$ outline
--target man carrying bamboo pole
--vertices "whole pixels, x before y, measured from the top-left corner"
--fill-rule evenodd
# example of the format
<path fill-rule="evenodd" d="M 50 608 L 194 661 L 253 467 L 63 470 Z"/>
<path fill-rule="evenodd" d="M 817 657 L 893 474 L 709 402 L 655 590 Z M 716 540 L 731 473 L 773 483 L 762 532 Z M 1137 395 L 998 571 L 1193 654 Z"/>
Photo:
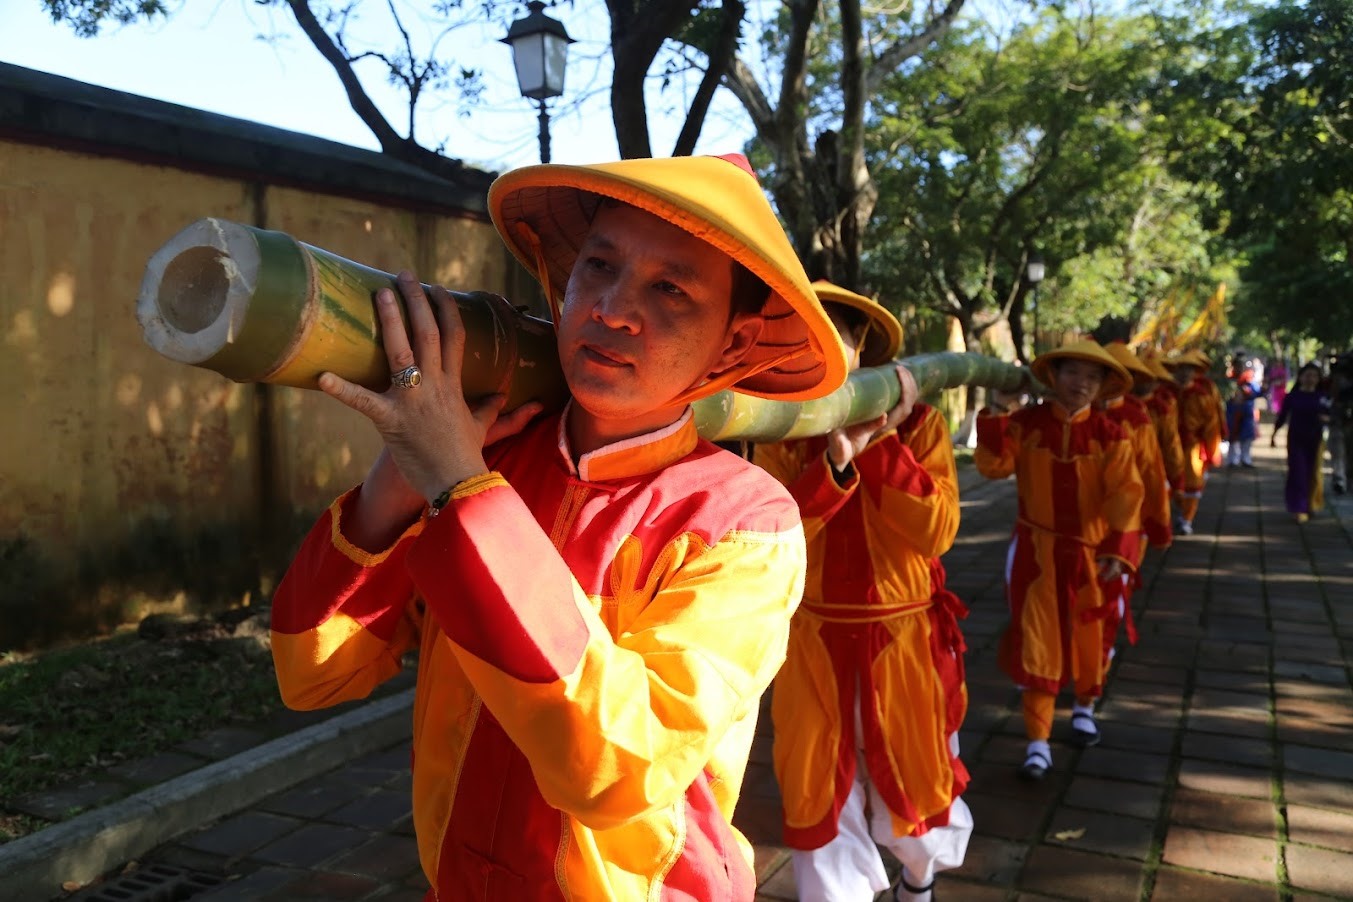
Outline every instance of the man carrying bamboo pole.
<path fill-rule="evenodd" d="M 971 813 L 960 797 L 969 777 L 957 754 L 957 731 L 967 703 L 962 674 L 962 639 L 955 618 L 967 612 L 944 586 L 938 558 L 952 545 L 960 518 L 952 441 L 940 412 L 917 401 L 913 377 L 899 365 L 902 392 L 897 406 L 875 420 L 835 430 L 825 436 L 757 447 L 754 459 L 789 488 L 803 516 L 809 558 L 804 600 L 794 618 L 786 664 L 776 679 L 772 705 L 775 733 L 774 762 L 784 804 L 785 840 L 790 847 L 800 898 L 820 902 L 869 899 L 889 885 L 876 842 L 889 848 L 904 865 L 897 899 L 929 901 L 936 871 L 961 866 L 972 827 Z M 843 340 L 853 366 L 883 366 L 901 349 L 901 326 L 890 312 L 872 300 L 821 280 L 813 285 Z"/>
<path fill-rule="evenodd" d="M 1070 738 L 1081 747 L 1097 744 L 1100 737 L 1093 706 L 1102 693 L 1106 666 L 1103 632 L 1108 609 L 1101 586 L 1119 579 L 1139 555 L 1139 513 L 1144 491 L 1129 442 L 1120 428 L 1092 405 L 1095 400 L 1123 393 L 1131 382 L 1127 371 L 1095 342 L 1081 339 L 1037 357 L 1031 367 L 1034 376 L 1051 390 L 1051 399 L 1010 414 L 994 406 L 979 415 L 975 466 L 987 478 L 1017 479 L 1018 517 L 1005 571 L 1011 618 L 997 654 L 1002 667 L 1021 689 L 1028 748 L 1019 773 L 1026 780 L 1041 781 L 1052 766 L 1050 738 L 1057 693 L 1070 683 L 1075 689 Z M 1003 395 L 993 392 L 993 405 L 1002 403 Z"/>
<path fill-rule="evenodd" d="M 361 697 L 398 671 L 403 652 L 420 649 L 413 745 L 414 822 L 430 900 L 613 899 L 753 899 L 751 846 L 730 824 L 754 733 L 759 698 L 781 664 L 804 577 L 805 553 L 799 514 L 787 492 L 760 469 L 697 438 L 688 402 L 730 386 L 767 397 L 814 399 L 840 386 L 847 372 L 844 352 L 745 159 L 733 156 L 528 167 L 503 175 L 489 191 L 492 219 L 510 248 L 540 279 L 555 312 L 559 355 L 573 399 L 563 412 L 528 422 L 532 406 L 499 418 L 503 397 L 465 401 L 460 383 L 464 338 L 455 304 L 442 288 L 425 295 L 410 273 L 398 280 L 410 314 L 407 332 L 389 289 L 376 296 L 394 387 L 378 395 L 326 373 L 322 389 L 372 420 L 386 444 L 363 484 L 337 499 L 308 536 L 273 601 L 273 646 L 283 698 L 293 707 L 310 708 Z"/>

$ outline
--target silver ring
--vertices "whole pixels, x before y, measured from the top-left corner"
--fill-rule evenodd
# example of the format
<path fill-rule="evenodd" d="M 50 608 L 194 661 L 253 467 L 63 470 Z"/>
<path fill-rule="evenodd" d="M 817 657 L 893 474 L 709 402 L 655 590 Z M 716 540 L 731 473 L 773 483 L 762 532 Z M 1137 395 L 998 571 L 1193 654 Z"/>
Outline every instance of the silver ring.
<path fill-rule="evenodd" d="M 420 368 L 415 364 L 391 374 L 391 385 L 407 389 L 418 386 L 422 380 L 422 374 Z"/>

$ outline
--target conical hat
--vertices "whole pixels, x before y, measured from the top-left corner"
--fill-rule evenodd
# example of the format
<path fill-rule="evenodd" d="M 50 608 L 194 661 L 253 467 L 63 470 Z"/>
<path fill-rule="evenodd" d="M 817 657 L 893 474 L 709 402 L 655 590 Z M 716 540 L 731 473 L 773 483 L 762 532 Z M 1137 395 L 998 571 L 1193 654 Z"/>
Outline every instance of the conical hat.
<path fill-rule="evenodd" d="M 843 305 L 863 313 L 868 318 L 869 326 L 860 355 L 860 366 L 867 367 L 883 365 L 895 358 L 901 349 L 903 338 L 901 325 L 894 315 L 875 300 L 848 290 L 825 280 L 816 280 L 811 285 L 820 301 Z"/>
<path fill-rule="evenodd" d="M 1057 360 L 1072 359 L 1084 360 L 1104 366 L 1108 371 L 1098 397 L 1102 399 L 1115 397 L 1128 391 L 1132 383 L 1132 378 L 1127 369 L 1097 343 L 1088 339 L 1072 340 L 1059 348 L 1040 354 L 1030 365 L 1030 370 L 1039 381 L 1048 386 L 1054 385 L 1052 366 Z"/>
<path fill-rule="evenodd" d="M 1165 366 L 1170 367 L 1185 365 L 1207 370 L 1211 368 L 1211 359 L 1200 350 L 1194 349 L 1186 351 L 1179 352 L 1163 361 Z"/>
<path fill-rule="evenodd" d="M 743 361 L 704 393 L 732 386 L 742 393 L 783 400 L 811 400 L 828 394 L 843 384 L 848 367 L 844 349 L 834 328 L 814 294 L 806 274 L 744 156 L 734 154 L 723 157 L 706 156 L 631 160 L 592 165 L 544 165 L 523 167 L 500 176 L 489 189 L 488 207 L 496 228 L 517 259 L 541 280 L 556 316 L 574 264 L 602 197 L 615 199 L 665 219 L 729 255 L 768 285 L 771 292 L 763 311 L 766 322 L 760 339 Z"/>
<path fill-rule="evenodd" d="M 1173 376 L 1163 363 L 1159 353 L 1155 351 L 1144 351 L 1138 354 L 1138 358 L 1147 368 L 1151 370 L 1155 378 L 1164 381 L 1169 381 L 1173 379 Z"/>
<path fill-rule="evenodd" d="M 1122 342 L 1115 341 L 1103 346 L 1104 350 L 1117 360 L 1135 379 L 1139 376 L 1146 381 L 1155 381 L 1158 377 L 1147 365 Z"/>

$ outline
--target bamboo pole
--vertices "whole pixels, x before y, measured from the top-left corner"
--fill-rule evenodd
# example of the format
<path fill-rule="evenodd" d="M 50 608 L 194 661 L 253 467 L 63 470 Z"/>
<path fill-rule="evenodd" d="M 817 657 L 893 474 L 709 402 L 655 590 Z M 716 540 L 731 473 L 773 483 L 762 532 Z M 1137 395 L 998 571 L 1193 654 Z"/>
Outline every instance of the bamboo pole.
<path fill-rule="evenodd" d="M 137 316 L 150 347 L 169 359 L 209 369 L 238 382 L 262 382 L 314 389 L 320 372 L 329 371 L 378 391 L 388 387 L 391 379 L 372 299 L 379 287 L 394 287 L 395 277 L 300 242 L 285 234 L 218 219 L 203 219 L 189 226 L 160 248 L 148 262 L 137 304 Z M 568 397 L 551 323 L 525 315 L 499 296 L 481 292 L 453 292 L 466 327 L 466 354 L 462 376 L 467 398 L 506 391 L 509 410 L 529 400 L 540 400 L 549 411 L 561 408 Z M 766 442 L 824 434 L 832 429 L 874 418 L 895 406 L 901 390 L 892 364 L 854 371 L 844 386 L 825 398 L 807 402 L 772 401 L 726 390 L 693 404 L 698 431 L 706 439 Z M 1012 390 L 1026 383 L 1027 371 L 983 355 L 947 352 L 910 357 L 898 361 L 912 372 L 924 397 L 953 386 L 978 385 Z"/>
<path fill-rule="evenodd" d="M 374 390 L 385 390 L 391 381 L 373 300 L 380 287 L 395 287 L 394 276 L 297 241 L 289 235 L 218 219 L 203 219 L 185 228 L 157 251 L 148 262 L 137 303 L 137 316 L 147 343 L 166 358 L 215 371 L 237 382 L 261 382 L 315 389 L 320 372 L 329 371 Z M 534 399 L 558 410 L 568 395 L 558 360 L 552 324 L 522 313 L 499 296 L 481 292 L 454 292 L 467 332 L 463 380 L 468 396 L 508 392 L 507 410 Z"/>
<path fill-rule="evenodd" d="M 693 404 L 698 433 L 712 441 L 737 441 L 768 442 L 822 435 L 838 427 L 871 420 L 893 408 L 900 396 L 900 386 L 893 364 L 853 371 L 840 389 L 821 399 L 804 402 L 778 402 L 725 391 Z M 971 385 L 1014 391 L 1029 384 L 1029 375 L 1024 368 L 975 353 L 942 352 L 911 356 L 896 361 L 912 373 L 922 397 L 932 396 L 945 389 Z"/>

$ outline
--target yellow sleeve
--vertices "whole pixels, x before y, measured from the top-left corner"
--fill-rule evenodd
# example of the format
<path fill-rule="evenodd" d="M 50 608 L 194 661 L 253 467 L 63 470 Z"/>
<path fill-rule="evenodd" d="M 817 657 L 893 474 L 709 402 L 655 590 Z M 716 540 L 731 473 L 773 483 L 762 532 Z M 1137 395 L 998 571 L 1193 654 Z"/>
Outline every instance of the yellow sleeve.
<path fill-rule="evenodd" d="M 881 518 L 876 527 L 926 558 L 941 556 L 951 547 L 959 526 L 959 510 L 956 468 L 948 429 L 938 411 L 928 407 L 915 423 L 905 423 L 897 433 L 879 437 L 866 448 L 857 462 L 865 492 L 877 491 Z"/>
<path fill-rule="evenodd" d="M 1127 437 L 1123 437 L 1108 443 L 1105 451 L 1103 465 L 1103 514 L 1108 526 L 1108 533 L 1098 546 L 1097 555 L 1116 557 L 1134 569 L 1140 553 L 1141 508 L 1144 496 L 1144 485 L 1135 463 L 1132 443 Z"/>

